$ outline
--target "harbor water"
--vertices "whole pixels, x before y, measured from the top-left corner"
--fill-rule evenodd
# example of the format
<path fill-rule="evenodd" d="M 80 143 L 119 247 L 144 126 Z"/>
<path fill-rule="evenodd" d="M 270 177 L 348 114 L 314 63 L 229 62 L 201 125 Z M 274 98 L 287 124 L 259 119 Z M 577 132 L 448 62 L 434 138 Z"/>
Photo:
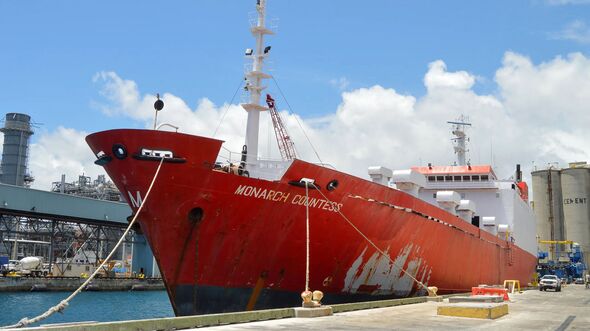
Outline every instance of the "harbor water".
<path fill-rule="evenodd" d="M 112 292 L 82 292 L 72 300 L 63 313 L 56 313 L 39 324 L 44 324 L 89 321 L 110 321 L 144 319 L 175 316 L 167 295 L 165 291 L 124 292 L 114 291 Z M 14 324 L 24 317 L 32 318 L 44 312 L 49 308 L 57 304 L 72 292 L 0 292 L 0 301 L 2 309 L 0 309 L 0 326 Z"/>

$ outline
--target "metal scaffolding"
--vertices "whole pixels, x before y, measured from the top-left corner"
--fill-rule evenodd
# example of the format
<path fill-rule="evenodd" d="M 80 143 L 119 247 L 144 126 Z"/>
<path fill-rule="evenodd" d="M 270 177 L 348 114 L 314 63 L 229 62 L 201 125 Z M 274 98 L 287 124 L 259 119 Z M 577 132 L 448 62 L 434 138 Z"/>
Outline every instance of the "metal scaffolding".
<path fill-rule="evenodd" d="M 48 264 L 48 269 L 52 270 L 54 263 L 59 262 L 57 268 L 63 274 L 66 267 L 75 262 L 82 262 L 95 264 L 107 256 L 125 230 L 124 224 L 119 225 L 113 224 L 90 224 L 79 221 L 52 219 L 52 220 L 21 216 L 0 214 L 0 255 L 5 255 L 15 260 L 30 256 L 42 257 Z M 131 252 L 130 246 L 133 242 L 135 231 L 130 231 L 115 257 L 118 260 L 125 260 Z"/>
<path fill-rule="evenodd" d="M 8 256 L 14 260 L 32 256 L 41 257 L 46 264 L 43 269 L 58 275 L 73 263 L 95 265 L 110 252 L 128 225 L 127 219 L 132 212 L 128 205 L 119 202 L 91 199 L 87 197 L 43 191 L 10 185 L 0 184 L 0 256 Z M 130 231 L 115 258 L 127 262 L 136 231 Z M 140 242 L 136 250 L 147 249 L 144 243 Z M 57 271 L 53 266 L 57 261 L 59 267 Z"/>

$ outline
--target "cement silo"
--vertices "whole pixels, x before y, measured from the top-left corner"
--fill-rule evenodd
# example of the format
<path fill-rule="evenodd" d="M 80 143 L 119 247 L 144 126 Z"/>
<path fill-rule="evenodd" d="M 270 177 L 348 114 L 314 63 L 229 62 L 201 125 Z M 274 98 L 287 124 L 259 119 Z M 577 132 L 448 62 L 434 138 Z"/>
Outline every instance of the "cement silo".
<path fill-rule="evenodd" d="M 29 138 L 33 133 L 30 122 L 30 116 L 25 114 L 15 113 L 7 113 L 5 120 L 5 126 L 0 131 L 4 133 L 4 139 L 1 165 L 2 173 L 0 177 L 0 182 L 7 184 L 22 186 L 31 182 L 32 178 L 27 172 L 27 165 Z"/>
<path fill-rule="evenodd" d="M 533 204 L 537 222 L 537 234 L 540 240 L 565 240 L 564 225 L 560 171 L 556 169 L 546 169 L 532 172 Z"/>
<path fill-rule="evenodd" d="M 586 265 L 590 266 L 590 208 L 589 204 L 590 184 L 590 169 L 584 166 L 579 166 L 561 170 L 561 180 L 565 228 L 567 239 L 579 243 L 583 252 L 585 257 Z"/>

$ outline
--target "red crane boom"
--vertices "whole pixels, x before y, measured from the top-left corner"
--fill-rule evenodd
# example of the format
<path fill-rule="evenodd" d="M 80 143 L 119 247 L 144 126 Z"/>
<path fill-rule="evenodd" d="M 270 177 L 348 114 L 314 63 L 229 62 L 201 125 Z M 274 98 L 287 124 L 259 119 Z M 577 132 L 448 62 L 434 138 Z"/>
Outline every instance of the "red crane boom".
<path fill-rule="evenodd" d="M 291 160 L 296 158 L 296 153 L 294 143 L 289 136 L 280 115 L 275 107 L 275 101 L 268 93 L 266 96 L 266 101 L 269 108 L 270 113 L 279 149 L 281 155 L 284 160 Z"/>

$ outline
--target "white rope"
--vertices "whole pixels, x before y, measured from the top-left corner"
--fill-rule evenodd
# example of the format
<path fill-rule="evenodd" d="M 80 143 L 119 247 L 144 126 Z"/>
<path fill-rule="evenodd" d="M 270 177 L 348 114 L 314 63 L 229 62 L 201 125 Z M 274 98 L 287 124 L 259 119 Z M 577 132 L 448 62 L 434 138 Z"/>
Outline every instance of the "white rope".
<path fill-rule="evenodd" d="M 144 198 L 140 206 L 123 234 L 113 249 L 102 263 L 84 283 L 69 296 L 58 304 L 50 308 L 42 314 L 30 319 L 26 317 L 22 319 L 16 324 L 2 327 L 0 329 L 10 329 L 23 327 L 38 322 L 47 318 L 56 312 L 62 312 L 67 307 L 69 302 L 87 286 L 88 284 L 98 273 L 111 258 L 126 236 L 136 221 L 136 220 L 147 200 L 163 163 L 164 159 L 162 157 L 157 169 Z"/>
<path fill-rule="evenodd" d="M 306 210 L 306 272 L 305 291 L 309 291 L 309 276 L 310 270 L 309 272 L 310 258 L 310 247 L 309 214 L 309 202 L 308 187 L 308 183 L 306 180 L 305 184 L 306 192 L 306 204 L 305 202 Z"/>
<path fill-rule="evenodd" d="M 383 251 L 375 244 L 359 229 L 341 212 L 340 208 L 336 208 L 337 211 L 347 223 L 363 237 L 372 247 L 382 255 L 386 257 L 393 265 L 400 269 L 403 273 L 407 275 L 417 283 L 421 287 L 429 291 L 426 285 L 425 285 L 411 274 L 404 269 L 403 266 L 401 267 L 388 255 Z M 323 197 L 330 203 L 335 204 L 331 200 L 327 198 L 321 190 L 313 182 L 312 184 Z"/>

